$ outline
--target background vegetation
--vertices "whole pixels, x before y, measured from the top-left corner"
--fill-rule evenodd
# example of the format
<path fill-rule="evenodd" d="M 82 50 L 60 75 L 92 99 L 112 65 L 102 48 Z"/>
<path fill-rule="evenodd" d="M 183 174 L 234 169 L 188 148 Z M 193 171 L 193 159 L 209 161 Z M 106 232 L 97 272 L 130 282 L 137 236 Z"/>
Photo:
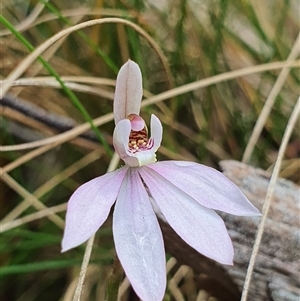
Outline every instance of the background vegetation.
<path fill-rule="evenodd" d="M 140 1 L 136 0 L 50 1 L 3 0 L 1 11 L 1 34 L 0 60 L 2 85 L 24 61 L 25 69 L 10 84 L 1 107 L 1 144 L 5 146 L 1 153 L 2 176 L 0 200 L 2 224 L 1 233 L 1 278 L 0 299 L 8 301 L 51 300 L 72 300 L 85 248 L 81 246 L 64 254 L 60 253 L 66 202 L 76 187 L 90 179 L 105 173 L 111 161 L 113 122 L 105 120 L 85 136 L 66 134 L 64 141 L 60 140 L 60 133 L 111 112 L 115 78 L 120 67 L 129 58 L 137 62 L 143 71 L 145 98 L 161 94 L 161 98 L 142 108 L 142 115 L 147 122 L 153 112 L 161 119 L 164 127 L 163 145 L 158 154 L 158 160 L 178 159 L 194 161 L 218 168 L 218 161 L 225 159 L 236 159 L 264 169 L 272 170 L 287 122 L 299 94 L 299 68 L 286 69 L 286 75 L 282 77 L 283 64 L 276 68 L 270 68 L 240 77 L 232 71 L 242 69 L 250 73 L 252 66 L 297 59 L 299 49 L 294 49 L 299 30 L 299 2 L 295 0 L 240 1 L 214 0 Z M 97 234 L 87 275 L 82 300 L 104 300 L 105 285 L 114 257 L 110 218 Z M 87 27 L 64 37 L 50 47 L 34 63 L 26 63 L 25 58 L 40 45 L 62 30 L 90 19 L 116 17 L 135 23 L 135 28 L 119 21 Z M 281 175 L 299 184 L 299 127 L 295 127 L 282 164 Z M 256 141 L 249 138 L 267 100 L 271 111 L 263 117 L 263 128 Z M 165 300 L 194 300 L 188 293 L 182 293 L 182 299 L 169 286 Z M 53 136 L 51 143 L 31 149 L 29 143 L 47 138 Z M 208 300 L 209 296 L 202 292 L 198 300 Z M 130 300 L 127 289 L 123 294 L 123 300 Z M 56 215 L 50 215 L 47 207 L 57 211 Z M 177 272 L 171 269 L 169 279 Z M 186 85 L 195 82 L 195 88 Z"/>

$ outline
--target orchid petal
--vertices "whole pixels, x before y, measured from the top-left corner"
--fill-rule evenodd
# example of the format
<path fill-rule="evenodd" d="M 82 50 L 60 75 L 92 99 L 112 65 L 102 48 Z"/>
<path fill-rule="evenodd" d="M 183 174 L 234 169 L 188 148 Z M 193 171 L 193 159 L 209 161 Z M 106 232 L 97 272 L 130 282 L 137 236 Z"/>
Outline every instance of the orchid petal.
<path fill-rule="evenodd" d="M 91 237 L 100 227 L 107 218 L 111 208 L 117 197 L 121 185 L 128 168 L 124 166 L 123 168 L 96 178 L 80 186 L 72 195 L 68 203 L 66 218 L 66 223 L 63 240 L 62 241 L 62 253 L 81 244 Z"/>
<path fill-rule="evenodd" d="M 128 278 L 139 297 L 144 301 L 157 301 L 163 299 L 166 283 L 165 256 L 162 234 L 156 217 L 151 205 L 148 195 L 139 176 L 137 169 L 131 168 L 128 172 L 122 184 L 115 207 L 113 219 L 113 233 L 115 244 L 117 254 Z"/>
<path fill-rule="evenodd" d="M 211 209 L 223 211 L 234 215 L 243 216 L 251 216 L 260 215 L 259 210 L 251 204 L 238 187 L 221 173 L 214 169 L 197 163 L 180 161 L 166 161 L 148 165 L 149 169 L 150 168 L 162 176 L 162 177 L 193 198 L 200 204 Z"/>
<path fill-rule="evenodd" d="M 128 151 L 129 137 L 131 130 L 131 124 L 129 120 L 128 119 L 124 119 L 124 120 L 119 121 L 116 126 L 113 135 L 113 141 L 114 147 L 116 151 L 120 158 L 124 161 L 126 165 L 134 167 L 135 166 L 139 166 L 139 162 L 137 158 L 132 154 Z"/>
<path fill-rule="evenodd" d="M 159 119 L 153 114 L 151 116 L 150 126 L 151 124 L 151 138 L 149 139 L 153 139 L 154 144 L 153 147 L 153 151 L 156 152 L 159 147 L 160 147 L 162 139 L 162 135 L 163 131 L 162 125 Z"/>
<path fill-rule="evenodd" d="M 134 61 L 128 60 L 121 68 L 119 72 L 117 77 L 115 93 L 114 98 L 114 116 L 115 124 L 117 124 L 120 120 L 124 119 L 131 114 L 139 115 L 142 96 L 143 95 L 142 80 L 142 75 L 139 67 Z"/>
<path fill-rule="evenodd" d="M 221 263 L 226 264 L 232 264 L 233 260 L 233 248 L 231 240 L 227 232 L 224 222 L 215 212 L 200 205 L 192 198 L 187 194 L 172 184 L 146 165 L 138 170 L 142 178 L 149 190 L 151 195 L 154 199 L 171 227 L 176 231 L 179 236 L 200 253 Z"/>

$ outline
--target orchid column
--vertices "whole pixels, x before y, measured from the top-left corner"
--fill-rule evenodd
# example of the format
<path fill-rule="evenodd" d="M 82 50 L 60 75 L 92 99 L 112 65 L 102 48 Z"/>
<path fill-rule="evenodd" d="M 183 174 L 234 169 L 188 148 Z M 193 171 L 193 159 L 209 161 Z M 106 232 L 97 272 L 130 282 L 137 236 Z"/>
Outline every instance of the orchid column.
<path fill-rule="evenodd" d="M 66 218 L 66 225 L 62 245 L 62 251 L 66 251 L 79 245 L 84 242 L 98 230 L 107 218 L 112 205 L 116 202 L 113 217 L 113 234 L 117 254 L 126 274 L 138 296 L 144 301 L 158 301 L 163 299 L 166 285 L 165 253 L 162 235 L 156 216 L 155 211 L 159 213 L 163 218 L 176 231 L 179 236 L 200 253 L 223 264 L 233 264 L 233 246 L 223 221 L 214 210 L 218 210 L 241 216 L 251 216 L 260 215 L 259 211 L 251 204 L 235 184 L 234 184 L 221 173 L 209 167 L 191 162 L 172 161 L 156 162 L 156 151 L 160 146 L 162 138 L 162 126 L 160 121 L 155 115 L 151 115 L 150 130 L 151 135 L 149 139 L 147 127 L 143 119 L 139 115 L 142 96 L 142 78 L 140 69 L 137 64 L 130 60 L 120 69 L 117 80 L 114 102 L 114 119 L 116 125 L 113 136 L 113 142 L 116 151 L 125 164 L 119 169 L 96 178 L 84 184 L 77 189 L 69 200 Z"/>

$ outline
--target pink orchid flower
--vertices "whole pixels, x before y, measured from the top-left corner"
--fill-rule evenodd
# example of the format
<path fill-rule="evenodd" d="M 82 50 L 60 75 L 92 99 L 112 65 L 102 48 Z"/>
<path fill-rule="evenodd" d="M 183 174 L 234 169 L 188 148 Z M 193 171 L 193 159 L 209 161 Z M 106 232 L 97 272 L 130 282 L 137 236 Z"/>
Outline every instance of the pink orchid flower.
<path fill-rule="evenodd" d="M 223 221 L 214 210 L 220 210 L 234 215 L 245 216 L 251 216 L 260 215 L 259 211 L 250 203 L 236 185 L 215 169 L 192 162 L 171 161 L 157 162 L 155 154 L 161 143 L 162 137 L 162 126 L 160 121 L 155 115 L 151 116 L 151 135 L 149 139 L 147 128 L 144 121 L 139 115 L 142 96 L 142 76 L 139 66 L 130 60 L 120 69 L 117 79 L 114 102 L 114 117 L 116 125 L 113 136 L 113 141 L 116 152 L 126 164 L 119 169 L 96 178 L 80 186 L 69 199 L 66 217 L 66 225 L 62 245 L 62 251 L 66 251 L 81 244 L 90 238 L 101 226 L 108 217 L 112 205 L 116 202 L 113 217 L 113 235 L 117 254 L 126 274 L 138 296 L 144 301 L 158 301 L 163 299 L 166 284 L 165 254 L 162 234 L 154 211 L 160 212 L 160 216 L 177 232 L 179 236 L 200 253 L 221 263 L 231 265 L 233 261 L 233 246 Z"/>

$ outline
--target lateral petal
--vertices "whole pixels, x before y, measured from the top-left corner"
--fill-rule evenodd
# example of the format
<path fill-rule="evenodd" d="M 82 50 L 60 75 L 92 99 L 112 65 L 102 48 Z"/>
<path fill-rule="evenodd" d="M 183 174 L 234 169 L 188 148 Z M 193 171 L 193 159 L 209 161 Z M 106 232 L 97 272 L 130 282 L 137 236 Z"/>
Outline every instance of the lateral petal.
<path fill-rule="evenodd" d="M 171 227 L 176 231 L 179 236 L 200 253 L 221 263 L 226 264 L 232 264 L 233 258 L 233 246 L 223 221 L 215 212 L 202 206 L 187 194 L 175 186 L 152 169 L 146 165 L 138 170 L 142 178 L 149 190 L 151 195 L 154 199 Z"/>
<path fill-rule="evenodd" d="M 125 119 L 118 122 L 114 130 L 113 137 L 113 141 L 114 147 L 116 151 L 119 156 L 125 163 L 126 164 L 130 166 L 139 166 L 139 162 L 135 155 L 131 154 L 128 150 L 129 137 L 131 129 L 131 124 L 129 120 Z"/>
<path fill-rule="evenodd" d="M 162 161 L 147 166 L 150 168 L 184 192 L 196 200 L 200 204 L 211 209 L 223 211 L 234 215 L 243 216 L 256 216 L 261 215 L 258 209 L 252 205 L 238 187 L 220 172 L 207 166 L 191 162 L 179 161 Z"/>
<path fill-rule="evenodd" d="M 136 168 L 130 168 L 122 184 L 115 207 L 113 219 L 113 234 L 115 243 L 116 251 L 125 272 L 135 291 L 143 301 L 158 301 L 163 299 L 166 283 L 165 255 L 162 234 L 157 219 L 153 210 L 147 193 L 140 178 Z"/>
<path fill-rule="evenodd" d="M 121 67 L 117 77 L 115 93 L 114 98 L 114 116 L 115 124 L 117 124 L 120 120 L 125 119 L 128 115 L 133 114 L 139 115 L 142 97 L 143 93 L 142 82 L 142 76 L 141 71 L 139 67 L 135 62 L 129 60 Z"/>
<path fill-rule="evenodd" d="M 74 192 L 69 201 L 68 204 L 66 216 L 66 222 L 62 244 L 62 253 L 81 244 L 91 237 L 100 227 L 107 218 L 111 208 L 117 197 L 121 185 L 128 168 L 124 167 L 96 178 L 82 185 Z"/>
<path fill-rule="evenodd" d="M 162 137 L 163 130 L 162 125 L 159 119 L 153 114 L 151 116 L 150 127 L 151 125 L 151 138 L 149 139 L 153 139 L 153 152 L 156 152 L 160 146 L 161 145 Z"/>

